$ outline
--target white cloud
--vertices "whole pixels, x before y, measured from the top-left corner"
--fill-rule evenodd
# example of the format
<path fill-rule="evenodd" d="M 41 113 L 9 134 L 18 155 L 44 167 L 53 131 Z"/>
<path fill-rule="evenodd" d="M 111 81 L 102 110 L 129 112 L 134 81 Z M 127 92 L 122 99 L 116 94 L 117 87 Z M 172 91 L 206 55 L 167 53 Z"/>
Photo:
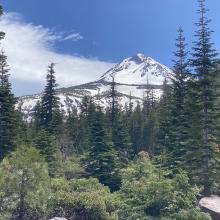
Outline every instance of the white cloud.
<path fill-rule="evenodd" d="M 2 42 L 2 46 L 8 56 L 8 62 L 11 68 L 11 75 L 13 83 L 15 84 L 15 92 L 18 94 L 27 94 L 31 92 L 40 91 L 44 82 L 46 73 L 46 69 L 50 61 L 56 62 L 56 73 L 57 81 L 61 87 L 70 86 L 95 80 L 103 74 L 107 70 L 112 67 L 113 63 L 99 61 L 95 59 L 91 59 L 64 54 L 56 52 L 53 47 L 56 41 L 65 40 L 79 40 L 83 38 L 80 34 L 76 33 L 63 37 L 63 34 L 57 34 L 53 31 L 42 26 L 36 26 L 30 23 L 27 23 L 22 20 L 21 16 L 15 13 L 8 13 L 2 17 L 0 21 L 0 29 L 6 33 L 6 37 Z M 16 88 L 20 88 L 17 92 Z"/>
<path fill-rule="evenodd" d="M 76 41 L 74 42 L 81 40 L 85 39 L 84 38 L 81 34 L 80 36 L 80 33 L 74 33 L 70 34 L 66 36 L 65 36 L 60 40 L 64 41 L 71 40 L 72 41 Z"/>

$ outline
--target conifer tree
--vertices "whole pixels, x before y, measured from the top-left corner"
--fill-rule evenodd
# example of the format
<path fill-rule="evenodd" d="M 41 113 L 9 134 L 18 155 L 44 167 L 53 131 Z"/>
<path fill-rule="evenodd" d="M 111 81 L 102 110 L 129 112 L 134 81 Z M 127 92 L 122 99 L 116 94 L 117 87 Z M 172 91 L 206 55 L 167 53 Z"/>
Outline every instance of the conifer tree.
<path fill-rule="evenodd" d="M 148 77 L 147 79 L 147 86 L 145 92 L 144 90 L 143 101 L 143 110 L 144 118 L 147 118 L 149 115 L 150 110 L 152 102 L 151 104 L 151 98 L 152 88 L 150 87 Z"/>
<path fill-rule="evenodd" d="M 158 141 L 158 145 L 156 150 L 156 154 L 159 154 L 163 152 L 164 151 L 164 147 L 167 151 L 169 151 L 169 147 L 170 139 L 169 141 L 170 136 L 171 120 L 171 114 L 172 96 L 172 92 L 171 87 L 168 83 L 168 81 L 166 77 L 163 84 L 163 93 L 160 99 L 159 106 L 159 111 L 158 109 L 159 115 L 159 124 Z"/>
<path fill-rule="evenodd" d="M 90 148 L 91 144 L 91 125 L 94 117 L 95 109 L 96 108 L 93 100 L 91 97 L 85 96 L 82 100 L 80 107 L 79 122 L 79 127 L 78 140 L 79 144 L 78 144 L 80 152 L 84 152 L 86 151 Z"/>
<path fill-rule="evenodd" d="M 99 107 L 95 114 L 91 129 L 91 134 L 93 138 L 92 145 L 90 149 L 89 153 L 85 160 L 86 166 L 86 170 L 93 176 L 99 179 L 100 182 L 105 185 L 110 187 L 111 190 L 116 190 L 118 187 L 118 180 L 117 176 L 115 172 L 115 163 L 116 153 L 113 148 L 111 142 L 108 141 L 108 139 L 105 128 L 104 121 L 104 114 L 100 108 Z"/>
<path fill-rule="evenodd" d="M 133 98 L 131 93 L 130 91 L 129 98 L 128 113 L 128 116 L 131 117 L 133 110 L 134 105 L 133 100 Z"/>
<path fill-rule="evenodd" d="M 110 112 L 111 131 L 112 137 L 112 141 L 115 149 L 118 153 L 119 159 L 119 163 L 121 163 L 121 167 L 127 163 L 131 149 L 131 144 L 129 136 L 127 127 L 125 122 L 123 119 L 124 116 L 121 107 L 119 103 L 119 97 L 118 93 L 116 89 L 115 75 L 113 73 L 111 76 L 112 80 L 110 86 L 111 86 L 109 94 Z"/>
<path fill-rule="evenodd" d="M 156 99 L 154 93 L 154 89 L 149 84 L 148 78 L 147 80 L 147 85 L 146 89 L 144 93 L 143 102 L 143 107 L 142 111 L 143 115 L 143 123 L 142 146 L 142 150 L 146 151 L 151 155 L 153 154 L 155 145 L 156 131 L 157 121 L 156 106 L 155 101 Z"/>
<path fill-rule="evenodd" d="M 144 118 L 143 124 L 142 145 L 142 150 L 147 151 L 151 157 L 152 156 L 153 156 L 155 152 L 156 142 L 157 137 L 158 133 L 158 115 L 157 110 L 154 106 L 149 109 L 148 117 Z"/>
<path fill-rule="evenodd" d="M 174 52 L 175 60 L 173 60 L 174 64 L 173 70 L 173 74 L 171 79 L 172 81 L 172 95 L 173 99 L 172 103 L 170 107 L 171 109 L 171 113 L 170 117 L 171 123 L 169 138 L 169 150 L 172 155 L 171 163 L 176 166 L 184 167 L 183 162 L 184 164 L 184 157 L 186 153 L 186 144 L 189 138 L 188 135 L 189 121 L 187 121 L 186 108 L 186 101 L 188 81 L 191 76 L 189 70 L 189 62 L 187 58 L 188 53 L 186 50 L 185 36 L 184 38 L 182 27 L 178 28 L 178 37 L 176 40 L 176 51 Z"/>
<path fill-rule="evenodd" d="M 88 96 L 84 96 L 82 99 L 81 103 L 80 104 L 80 110 L 81 114 L 84 114 L 82 115 L 87 116 L 88 115 L 89 107 L 89 106 L 92 101 L 91 98 L 92 100 L 92 98 Z"/>
<path fill-rule="evenodd" d="M 62 115 L 59 108 L 59 99 L 56 94 L 56 90 L 55 90 L 58 85 L 57 85 L 56 81 L 54 68 L 55 64 L 51 63 L 48 68 L 48 73 L 46 77 L 47 82 L 44 91 L 41 102 L 40 119 L 41 126 L 50 133 L 56 133 L 59 124 L 57 123 L 61 121 L 60 119 Z"/>
<path fill-rule="evenodd" d="M 0 184 L 1 204 L 0 219 L 13 219 L 20 220 L 31 219 L 35 219 L 39 217 L 38 215 L 34 216 L 38 211 L 39 207 L 46 207 L 47 193 L 48 192 L 49 180 L 47 168 L 47 165 L 37 150 L 31 146 L 20 146 L 14 151 L 6 157 L 4 159 L 0 164 Z"/>
<path fill-rule="evenodd" d="M 68 151 L 68 154 L 73 153 L 82 153 L 82 152 L 79 145 L 79 120 L 77 110 L 75 107 L 72 111 L 68 111 L 68 114 L 66 118 L 65 128 L 65 132 L 67 145 L 65 149 L 64 148 L 65 156 Z"/>
<path fill-rule="evenodd" d="M 211 42 L 211 36 L 212 32 L 209 27 L 210 20 L 206 16 L 207 10 L 205 6 L 205 0 L 198 0 L 200 6 L 198 12 L 200 16 L 199 22 L 195 25 L 199 28 L 195 33 L 197 40 L 194 44 L 192 56 L 193 56 L 192 65 L 195 69 L 196 85 L 198 96 L 197 109 L 199 110 L 198 114 L 200 117 L 200 123 L 198 132 L 200 132 L 202 138 L 197 146 L 196 154 L 192 151 L 192 158 L 195 154 L 197 156 L 193 158 L 195 169 L 194 171 L 198 172 L 199 177 L 201 182 L 204 186 L 204 195 L 210 195 L 212 183 L 216 180 L 219 171 L 215 171 L 218 169 L 218 162 L 219 156 L 213 158 L 212 142 L 215 141 L 214 132 L 216 128 L 216 124 L 213 118 L 214 113 L 215 115 L 214 106 L 214 98 L 215 96 L 213 88 L 214 70 L 216 62 L 216 58 L 217 54 L 213 48 L 213 44 Z"/>
<path fill-rule="evenodd" d="M 112 140 L 114 147 L 115 150 L 118 154 L 118 160 L 120 168 L 124 167 L 128 164 L 129 160 L 130 159 L 133 152 L 131 147 L 132 145 L 129 134 L 127 125 L 124 119 L 125 119 L 123 113 L 124 112 L 118 112 L 114 122 L 114 126 L 112 129 Z"/>
<path fill-rule="evenodd" d="M 49 167 L 49 175 L 53 176 L 57 175 L 58 147 L 58 142 L 61 147 L 61 141 L 63 129 L 63 116 L 60 110 L 59 105 L 59 98 L 57 97 L 56 90 L 57 85 L 56 81 L 54 68 L 55 64 L 51 63 L 48 68 L 48 73 L 45 80 L 47 80 L 43 95 L 40 102 L 36 105 L 35 109 L 34 130 L 34 142 L 36 146 L 40 151 L 40 152 L 44 157 Z"/>
<path fill-rule="evenodd" d="M 143 146 L 142 147 L 143 129 L 143 116 L 141 108 L 140 103 L 138 103 L 133 112 L 131 117 L 131 121 L 129 129 L 129 133 L 131 138 L 132 146 L 133 150 L 136 155 L 142 150 Z"/>
<path fill-rule="evenodd" d="M 116 88 L 117 84 L 116 86 L 115 77 L 113 73 L 111 76 L 112 80 L 110 86 L 111 87 L 110 90 L 109 95 L 108 99 L 109 97 L 110 107 L 110 119 L 112 127 L 113 127 L 115 121 L 120 107 L 119 104 L 118 96 Z"/>
<path fill-rule="evenodd" d="M 0 31 L 0 40 L 1 40 L 5 37 L 5 33 L 2 31 Z M 0 4 L 0 16 L 4 15 L 3 14 L 3 8 Z"/>
<path fill-rule="evenodd" d="M 42 156 L 44 156 L 45 160 L 48 164 L 48 168 L 49 174 L 52 178 L 53 177 L 58 175 L 58 160 L 57 156 L 58 152 L 56 145 L 56 141 L 55 137 L 45 130 L 41 129 L 37 134 L 36 138 L 34 139 L 34 143 L 36 147 L 39 151 Z"/>
<path fill-rule="evenodd" d="M 14 96 L 11 91 L 11 85 L 9 81 L 9 68 L 7 62 L 7 57 L 4 52 L 5 51 L 1 51 L 0 58 L 0 159 L 3 159 L 4 156 L 11 151 L 16 147 L 17 128 L 16 123 L 17 125 L 17 114 L 15 110 L 15 106 L 16 100 Z"/>

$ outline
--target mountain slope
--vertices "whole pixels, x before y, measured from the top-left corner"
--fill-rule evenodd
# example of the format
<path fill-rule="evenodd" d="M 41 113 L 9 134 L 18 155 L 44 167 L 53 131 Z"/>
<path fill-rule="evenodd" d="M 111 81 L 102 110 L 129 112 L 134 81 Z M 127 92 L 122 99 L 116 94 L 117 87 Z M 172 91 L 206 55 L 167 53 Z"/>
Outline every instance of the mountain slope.
<path fill-rule="evenodd" d="M 75 107 L 79 107 L 81 99 L 85 96 L 92 96 L 96 102 L 98 102 L 102 105 L 106 106 L 107 102 L 106 97 L 110 88 L 110 83 L 113 75 L 117 84 L 116 88 L 120 96 L 121 104 L 124 105 L 129 100 L 129 96 L 132 96 L 134 102 L 140 101 L 143 99 L 144 93 L 147 87 L 153 89 L 155 95 L 158 99 L 162 92 L 162 85 L 165 77 L 169 77 L 173 73 L 170 69 L 163 65 L 159 63 L 153 59 L 142 54 L 138 54 L 133 57 L 128 58 L 124 60 L 120 63 L 116 65 L 105 73 L 96 81 L 85 84 L 70 87 L 66 88 L 61 88 L 57 90 L 57 95 L 59 96 L 62 109 L 67 112 L 68 109 Z M 35 94 L 37 95 L 24 96 L 19 98 L 18 103 L 18 108 L 25 114 L 27 118 L 30 118 L 33 114 L 34 107 L 40 99 L 42 94 Z"/>

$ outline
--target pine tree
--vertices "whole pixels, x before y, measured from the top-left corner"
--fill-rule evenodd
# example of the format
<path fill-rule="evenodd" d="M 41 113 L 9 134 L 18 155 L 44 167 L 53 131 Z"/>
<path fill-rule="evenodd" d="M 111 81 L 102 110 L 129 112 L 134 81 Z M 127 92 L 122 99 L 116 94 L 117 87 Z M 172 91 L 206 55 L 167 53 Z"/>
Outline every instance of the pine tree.
<path fill-rule="evenodd" d="M 143 115 L 143 123 L 142 146 L 142 150 L 146 151 L 151 155 L 153 155 L 155 146 L 155 139 L 157 134 L 156 130 L 157 122 L 157 117 L 155 100 L 156 100 L 153 87 L 150 85 L 148 79 L 147 80 L 147 85 L 146 89 L 144 93 L 143 102 L 143 107 L 142 111 Z"/>
<path fill-rule="evenodd" d="M 110 119 L 112 127 L 114 126 L 114 123 L 116 119 L 117 115 L 118 112 L 120 108 L 119 103 L 119 99 L 116 88 L 115 76 L 112 74 L 111 76 L 112 80 L 110 86 L 111 87 L 109 92 L 109 96 L 108 99 L 109 97 L 110 109 Z"/>
<path fill-rule="evenodd" d="M 178 37 L 176 41 L 176 46 L 177 50 L 174 52 L 175 60 L 173 60 L 174 63 L 172 79 L 172 93 L 173 99 L 171 107 L 170 105 L 171 110 L 170 121 L 171 119 L 171 124 L 169 138 L 169 150 L 172 155 L 171 161 L 172 165 L 178 166 L 179 167 L 184 168 L 184 157 L 186 153 L 186 144 L 189 138 L 188 135 L 188 130 L 190 121 L 187 121 L 186 110 L 186 99 L 188 86 L 188 82 L 191 76 L 189 70 L 189 62 L 187 58 L 188 53 L 186 49 L 185 37 L 183 36 L 183 32 L 182 28 L 178 28 Z"/>
<path fill-rule="evenodd" d="M 132 148 L 133 150 L 136 155 L 143 149 L 142 143 L 143 137 L 143 116 L 141 108 L 140 103 L 138 103 L 134 110 L 132 114 L 131 119 L 129 130 L 130 138 L 131 136 Z"/>
<path fill-rule="evenodd" d="M 55 64 L 51 63 L 48 68 L 48 73 L 46 77 L 47 82 L 44 91 L 41 101 L 40 110 L 40 123 L 42 127 L 43 128 L 52 134 L 53 133 L 58 133 L 57 130 L 59 126 L 59 122 L 61 121 L 62 115 L 59 108 L 59 98 L 57 97 L 56 90 L 55 90 L 58 85 L 57 85 L 56 81 L 54 68 Z"/>
<path fill-rule="evenodd" d="M 65 128 L 66 142 L 67 142 L 66 145 L 67 145 L 65 149 L 64 150 L 64 154 L 66 155 L 72 153 L 82 153 L 81 149 L 79 145 L 79 120 L 77 110 L 76 108 L 71 111 L 68 111 L 68 114 L 66 118 Z"/>
<path fill-rule="evenodd" d="M 128 163 L 130 158 L 131 158 L 133 152 L 131 147 L 132 145 L 130 138 L 128 129 L 123 112 L 118 112 L 114 122 L 114 126 L 112 129 L 112 140 L 114 147 L 115 150 L 118 154 L 118 161 L 119 165 L 117 165 L 121 168 L 125 167 Z"/>
<path fill-rule="evenodd" d="M 50 134 L 50 133 L 45 130 L 41 129 L 37 134 L 36 138 L 33 140 L 34 144 L 39 151 L 41 155 L 45 158 L 45 160 L 48 164 L 48 168 L 49 174 L 51 177 L 55 177 L 55 176 L 59 175 L 58 170 L 58 159 L 57 154 L 58 156 L 58 151 L 56 147 L 56 141 L 55 136 Z"/>
<path fill-rule="evenodd" d="M 134 105 L 133 100 L 133 98 L 131 93 L 130 91 L 129 98 L 128 113 L 128 117 L 131 117 L 133 110 Z"/>
<path fill-rule="evenodd" d="M 196 25 L 199 29 L 194 33 L 197 38 L 197 42 L 194 43 L 192 65 L 195 69 L 196 85 L 198 96 L 197 109 L 199 110 L 198 114 L 200 117 L 200 124 L 198 132 L 200 132 L 202 138 L 198 144 L 196 152 L 196 158 L 193 158 L 194 162 L 195 170 L 198 174 L 201 182 L 204 186 L 204 195 L 210 195 L 212 183 L 216 180 L 216 173 L 217 161 L 220 157 L 213 157 L 212 142 L 216 139 L 213 137 L 216 123 L 213 119 L 213 115 L 215 114 L 214 107 L 214 98 L 215 96 L 213 88 L 214 70 L 216 61 L 216 57 L 217 53 L 213 48 L 213 44 L 211 42 L 211 36 L 212 32 L 209 27 L 210 20 L 206 16 L 207 10 L 205 6 L 205 0 L 199 0 L 200 7 L 198 11 L 200 15 L 199 21 Z M 193 151 L 191 155 L 195 154 Z M 216 163 L 212 164 L 214 160 Z"/>
<path fill-rule="evenodd" d="M 40 102 L 36 104 L 35 110 L 33 127 L 33 134 L 34 142 L 36 146 L 44 157 L 49 167 L 49 173 L 52 177 L 58 175 L 58 166 L 57 168 L 58 160 L 58 142 L 60 147 L 62 146 L 63 130 L 63 116 L 60 110 L 59 105 L 59 99 L 56 93 L 56 87 L 57 87 L 54 68 L 55 64 L 51 63 L 48 68 L 48 73 L 46 77 L 46 81 L 47 80 L 43 95 Z"/>
<path fill-rule="evenodd" d="M 16 100 L 14 96 L 11 91 L 11 85 L 9 81 L 9 70 L 7 62 L 7 57 L 4 52 L 3 50 L 0 55 L 0 159 L 3 159 L 4 156 L 11 151 L 16 147 L 17 129 L 17 114 L 15 110 L 15 106 Z"/>
<path fill-rule="evenodd" d="M 158 141 L 158 145 L 156 150 L 156 154 L 159 154 L 163 152 L 165 147 L 166 151 L 170 151 L 169 149 L 170 139 L 169 141 L 170 136 L 171 120 L 171 114 L 172 96 L 172 92 L 171 87 L 168 83 L 167 79 L 165 78 L 163 85 L 163 93 L 160 99 L 158 112 L 159 116 L 158 115 L 159 121 Z"/>
<path fill-rule="evenodd" d="M 149 81 L 147 77 L 147 86 L 145 92 L 144 90 L 143 103 L 143 110 L 144 118 L 148 118 L 149 116 L 149 114 L 152 103 L 151 97 L 152 89 L 149 84 Z"/>
<path fill-rule="evenodd" d="M 95 114 L 91 129 L 91 134 L 93 138 L 92 145 L 88 155 L 87 156 L 85 160 L 86 168 L 87 172 L 88 172 L 93 176 L 99 179 L 100 182 L 105 185 L 110 187 L 111 190 L 115 190 L 118 189 L 119 180 L 115 172 L 115 161 L 116 153 L 113 148 L 111 142 L 108 141 L 108 139 L 105 128 L 104 118 L 104 114 L 100 108 L 99 107 Z"/>
<path fill-rule="evenodd" d="M 93 99 L 89 96 L 84 96 L 82 99 L 82 100 L 80 104 L 80 110 L 81 114 L 87 116 L 88 115 L 89 107 L 89 106 L 92 101 L 91 99 Z"/>
<path fill-rule="evenodd" d="M 131 144 L 126 123 L 124 120 L 124 116 L 121 107 L 119 103 L 119 97 L 118 93 L 116 89 L 117 84 L 116 86 L 115 77 L 113 73 L 111 76 L 112 80 L 110 86 L 109 97 L 110 111 L 111 133 L 113 145 L 115 149 L 118 153 L 120 166 L 124 166 L 128 161 L 129 156 L 131 149 Z"/>
<path fill-rule="evenodd" d="M 81 152 L 87 152 L 91 145 L 91 125 L 94 117 L 95 109 L 96 108 L 94 102 L 92 98 L 88 96 L 85 96 L 82 100 L 81 104 L 80 105 L 79 124 L 78 141 L 78 148 L 80 151 Z"/>
<path fill-rule="evenodd" d="M 18 220 L 31 219 L 36 219 L 36 216 L 34 216 L 39 207 L 46 206 L 47 195 L 49 183 L 50 182 L 47 169 L 47 165 L 37 150 L 31 146 L 19 146 L 18 148 L 6 157 L 4 159 L 0 164 L 0 182 L 1 202 L 1 206 L 0 219 L 14 219 Z"/>
<path fill-rule="evenodd" d="M 0 32 L 0 40 L 1 40 L 5 37 L 5 33 L 1 31 Z M 3 8 L 0 4 L 0 16 L 4 15 L 3 14 Z"/>
<path fill-rule="evenodd" d="M 146 119 L 145 117 L 143 123 L 142 146 L 142 150 L 147 151 L 151 157 L 152 156 L 153 156 L 155 152 L 156 145 L 156 141 L 158 134 L 158 115 L 157 110 L 154 106 L 149 109 L 148 117 Z"/>

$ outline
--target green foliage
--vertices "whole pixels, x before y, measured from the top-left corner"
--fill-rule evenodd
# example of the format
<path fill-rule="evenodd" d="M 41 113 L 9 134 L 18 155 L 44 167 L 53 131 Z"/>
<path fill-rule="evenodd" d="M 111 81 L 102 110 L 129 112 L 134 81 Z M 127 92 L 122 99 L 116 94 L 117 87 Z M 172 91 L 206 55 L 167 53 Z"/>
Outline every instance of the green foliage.
<path fill-rule="evenodd" d="M 189 150 L 191 154 L 189 163 L 193 162 L 197 171 L 196 175 L 199 177 L 199 181 L 204 185 L 204 194 L 208 196 L 212 193 L 211 192 L 212 182 L 219 179 L 219 175 L 216 175 L 215 167 L 219 167 L 219 162 L 220 154 L 213 153 L 212 142 L 216 142 L 215 132 L 220 132 L 216 126 L 215 119 L 216 115 L 220 116 L 218 111 L 214 108 L 215 92 L 213 89 L 213 84 L 215 77 L 216 58 L 217 54 L 215 50 L 211 41 L 211 35 L 213 31 L 211 31 L 209 25 L 210 21 L 207 17 L 207 10 L 205 6 L 205 0 L 199 0 L 199 8 L 198 12 L 200 16 L 198 23 L 196 25 L 198 29 L 195 32 L 195 36 L 197 37 L 197 41 L 194 43 L 193 52 L 192 66 L 195 71 L 195 79 L 196 77 L 195 86 L 198 100 L 197 98 L 196 106 L 190 111 L 196 111 L 198 110 L 197 114 L 199 125 L 197 131 L 202 137 L 196 147 L 198 149 Z"/>
<path fill-rule="evenodd" d="M 115 116 L 114 124 L 112 128 L 112 138 L 113 146 L 116 152 L 118 152 L 118 166 L 121 168 L 126 167 L 131 157 L 131 153 L 132 153 L 130 137 L 128 131 L 128 129 L 124 120 L 123 113 L 121 112 Z"/>
<path fill-rule="evenodd" d="M 1 40 L 5 37 L 5 33 L 1 31 L 0 32 L 0 40 Z M 0 16 L 2 16 L 4 12 L 3 13 L 3 8 L 0 4 Z"/>
<path fill-rule="evenodd" d="M 131 115 L 130 119 L 129 128 L 129 133 L 131 138 L 133 150 L 136 155 L 140 150 L 141 152 L 142 146 L 142 141 L 141 141 L 143 137 L 143 122 L 144 122 L 140 104 L 138 103 L 133 112 Z"/>
<path fill-rule="evenodd" d="M 69 154 L 76 153 L 78 154 L 83 152 L 83 151 L 80 146 L 79 139 L 80 139 L 79 135 L 80 131 L 82 128 L 80 128 L 80 124 L 78 115 L 77 110 L 78 109 L 74 108 L 73 109 L 68 111 L 68 114 L 66 118 L 66 123 L 64 124 L 65 130 L 65 145 L 66 145 L 62 150 L 62 151 L 65 155 Z"/>
<path fill-rule="evenodd" d="M 116 220 L 117 216 L 113 213 L 116 209 L 118 202 L 116 196 L 112 195 L 107 187 L 105 187 L 99 183 L 97 179 L 83 179 L 67 181 L 63 179 L 55 179 L 51 182 L 52 186 L 51 193 L 49 201 L 49 217 L 60 216 L 66 217 L 68 219 L 77 219 L 81 220 L 85 219 L 92 220 Z"/>
<path fill-rule="evenodd" d="M 114 190 L 118 188 L 119 181 L 117 175 L 115 171 L 116 166 L 115 159 L 117 156 L 116 152 L 113 148 L 111 143 L 109 143 L 106 132 L 104 124 L 104 115 L 101 109 L 99 108 L 96 112 L 94 116 L 93 122 L 91 126 L 91 130 L 92 146 L 89 152 L 84 161 L 85 162 L 86 170 L 89 173 L 94 177 L 98 179 L 103 184 L 110 187 L 113 191 Z"/>
<path fill-rule="evenodd" d="M 59 156 L 59 152 L 57 148 L 55 136 L 44 130 L 40 130 L 37 134 L 37 136 L 34 141 L 34 144 L 36 147 L 44 157 L 46 162 L 48 163 L 48 167 L 50 176 L 55 177 L 53 176 L 58 176 L 60 175 L 59 168 L 60 159 Z"/>
<path fill-rule="evenodd" d="M 61 167 L 63 175 L 66 179 L 77 179 L 81 177 L 84 177 L 88 175 L 83 167 L 82 168 L 81 161 L 82 159 L 80 155 L 73 155 L 63 159 Z"/>
<path fill-rule="evenodd" d="M 47 82 L 45 87 L 44 92 L 38 107 L 36 110 L 35 116 L 38 118 L 34 119 L 40 124 L 41 128 L 52 134 L 55 134 L 60 135 L 60 129 L 62 122 L 62 114 L 59 108 L 59 99 L 56 94 L 56 90 L 57 85 L 55 76 L 55 72 L 54 68 L 55 64 L 51 63 L 48 68 L 48 73 L 46 77 Z"/>
<path fill-rule="evenodd" d="M 156 150 L 156 154 L 160 154 L 164 149 L 169 152 L 169 147 L 170 141 L 169 141 L 171 129 L 171 121 L 172 117 L 171 112 L 171 108 L 173 101 L 172 87 L 168 83 L 167 79 L 165 78 L 163 85 L 163 93 L 160 99 L 159 106 L 159 111 L 158 109 L 159 115 L 159 130 L 157 138 L 158 139 L 157 141 L 158 145 Z"/>
<path fill-rule="evenodd" d="M 0 165 L 0 196 L 1 194 L 0 203 L 0 217 L 6 217 L 9 219 L 30 219 L 29 217 L 33 215 L 34 210 L 41 210 L 41 212 L 45 212 L 46 204 L 45 205 L 47 188 L 49 181 L 49 177 L 48 175 L 47 166 L 37 150 L 33 147 L 21 146 L 14 152 L 4 159 Z"/>
<path fill-rule="evenodd" d="M 199 209 L 193 208 L 195 209 L 183 210 L 182 211 L 178 213 L 173 215 L 172 218 L 172 219 L 179 220 L 211 220 L 211 218 L 208 214 L 204 213 L 202 213 Z"/>
<path fill-rule="evenodd" d="M 206 16 L 205 0 L 199 0 L 200 7 L 198 11 L 200 15 L 196 33 L 197 40 L 194 44 L 191 63 L 194 70 L 193 74 L 189 72 L 185 40 L 182 29 L 177 30 L 179 34 L 177 38 L 172 83 L 166 77 L 163 86 L 163 94 L 158 103 L 155 99 L 153 86 L 148 83 L 143 98 L 143 102 L 133 106 L 131 93 L 129 103 L 122 109 L 119 102 L 120 95 L 117 91 L 117 84 L 113 74 L 108 96 L 109 106 L 106 110 L 101 108 L 100 93 L 96 98 L 96 102 L 89 96 L 84 97 L 79 106 L 80 113 L 76 108 L 69 109 L 68 116 L 64 115 L 59 106 L 59 100 L 56 89 L 57 85 L 55 76 L 54 63 L 49 64 L 46 84 L 42 98 L 35 108 L 34 120 L 30 123 L 24 122 L 22 114 L 15 110 L 16 99 L 11 91 L 11 85 L 9 81 L 9 71 L 6 54 L 2 51 L 0 55 L 0 160 L 4 159 L 0 165 L 0 219 L 37 220 L 42 220 L 57 216 L 81 220 L 203 220 L 207 220 L 211 218 L 199 209 L 197 199 L 202 188 L 205 195 L 210 195 L 211 192 L 219 193 L 220 145 L 220 89 L 219 70 L 216 66 L 216 52 L 212 47 L 209 20 Z M 21 142 L 37 148 L 22 146 L 11 153 Z M 4 33 L 0 31 L 0 40 L 4 37 Z M 151 162 L 150 157 L 156 161 L 156 166 Z M 0 16 L 4 12 L 0 5 Z M 180 169 L 188 170 L 190 178 L 186 172 Z M 198 184 L 201 188 L 197 187 L 194 183 Z"/>
<path fill-rule="evenodd" d="M 151 217 L 160 218 L 164 217 L 174 219 L 176 218 L 171 218 L 173 215 L 182 211 L 192 209 L 196 207 L 197 199 L 200 190 L 196 187 L 190 185 L 189 180 L 186 174 L 181 172 L 171 179 L 162 175 L 159 175 L 159 172 L 151 162 L 148 156 L 145 152 L 141 152 L 138 157 L 136 161 L 130 165 L 127 169 L 122 170 L 122 186 L 118 194 L 122 202 L 118 213 L 121 220 L 122 219 L 136 219 L 137 217 L 141 219 L 145 219 L 147 217 Z M 199 211 L 198 214 L 203 215 Z"/>
<path fill-rule="evenodd" d="M 0 56 L 0 160 L 1 160 L 11 151 L 16 147 L 17 133 L 17 126 L 18 116 L 15 110 L 15 106 L 16 100 L 14 96 L 11 91 L 11 85 L 9 81 L 9 70 L 7 62 L 7 57 L 4 52 L 5 51 L 1 51 Z"/>
<path fill-rule="evenodd" d="M 176 52 L 174 53 L 175 57 L 173 70 L 172 83 L 171 90 L 172 88 L 172 97 L 173 101 L 169 104 L 170 111 L 170 115 L 169 119 L 170 121 L 168 142 L 166 147 L 168 152 L 172 155 L 169 161 L 169 166 L 174 166 L 176 169 L 181 168 L 185 168 L 184 163 L 184 157 L 186 153 L 186 144 L 189 138 L 188 134 L 189 122 L 186 117 L 187 113 L 186 108 L 186 98 L 188 91 L 188 82 L 191 76 L 189 70 L 189 62 L 187 58 L 188 54 L 186 50 L 186 46 L 185 39 L 182 28 L 178 28 L 178 37 L 176 41 Z"/>

